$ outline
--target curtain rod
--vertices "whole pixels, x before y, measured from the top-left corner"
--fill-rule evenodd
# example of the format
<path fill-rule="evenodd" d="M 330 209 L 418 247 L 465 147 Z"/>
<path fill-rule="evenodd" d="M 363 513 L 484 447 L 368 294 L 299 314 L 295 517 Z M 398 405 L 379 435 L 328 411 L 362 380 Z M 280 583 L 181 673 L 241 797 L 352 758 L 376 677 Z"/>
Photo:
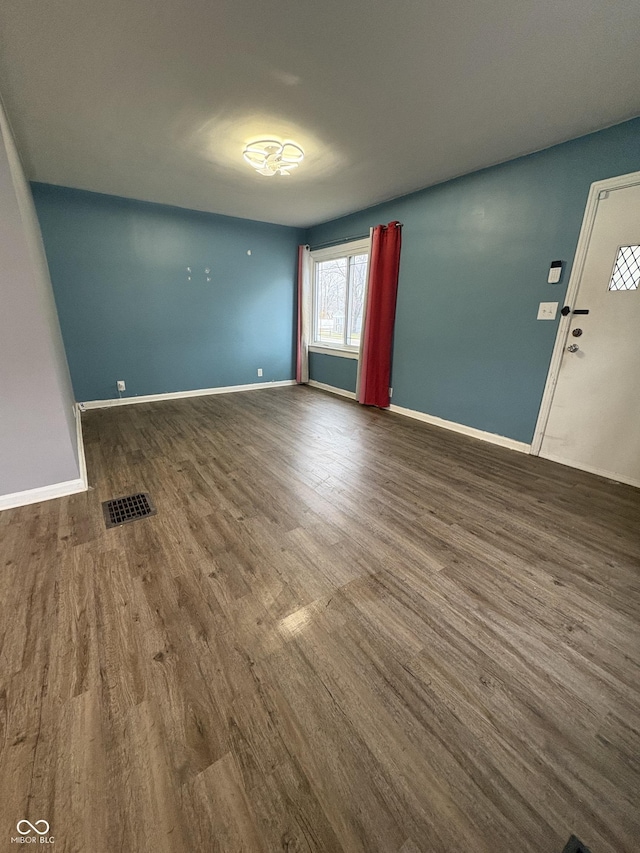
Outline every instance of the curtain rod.
<path fill-rule="evenodd" d="M 337 246 L 343 243 L 359 240 L 365 239 L 369 237 L 369 231 L 365 234 L 346 237 L 335 240 L 332 240 L 322 243 L 310 245 L 310 250 L 316 250 L 322 248 L 333 246 Z"/>
<path fill-rule="evenodd" d="M 350 242 L 352 241 L 365 239 L 369 237 L 369 231 L 365 234 L 351 236 L 316 244 L 310 246 L 310 250 L 314 251 L 323 248 L 333 246 L 338 246 L 344 243 Z M 403 227 L 403 223 L 396 222 L 396 227 Z"/>

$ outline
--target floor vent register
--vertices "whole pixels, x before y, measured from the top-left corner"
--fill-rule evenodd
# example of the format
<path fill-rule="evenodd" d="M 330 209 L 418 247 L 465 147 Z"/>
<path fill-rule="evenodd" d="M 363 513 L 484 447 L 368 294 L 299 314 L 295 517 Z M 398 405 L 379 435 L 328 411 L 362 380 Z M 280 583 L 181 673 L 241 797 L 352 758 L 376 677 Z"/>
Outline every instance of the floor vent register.
<path fill-rule="evenodd" d="M 140 493 L 132 495 L 126 496 L 107 501 L 102 504 L 103 509 L 106 528 L 110 528 L 114 527 L 143 518 L 155 515 L 157 511 L 150 498 L 147 493 Z"/>

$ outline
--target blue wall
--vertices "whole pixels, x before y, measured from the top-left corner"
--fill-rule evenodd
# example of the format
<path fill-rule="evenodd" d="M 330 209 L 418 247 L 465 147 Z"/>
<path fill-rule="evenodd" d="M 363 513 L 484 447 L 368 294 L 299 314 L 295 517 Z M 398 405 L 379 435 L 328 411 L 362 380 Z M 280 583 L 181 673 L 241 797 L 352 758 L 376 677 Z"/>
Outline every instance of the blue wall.
<path fill-rule="evenodd" d="M 299 230 L 41 184 L 31 185 L 47 254 L 76 399 L 82 401 L 117 397 L 116 380 L 126 380 L 125 397 L 294 378 L 293 324 L 297 249 L 303 235 Z M 205 268 L 211 269 L 210 282 L 206 282 Z M 256 372 L 260 366 L 264 372 L 260 380 Z M 185 268 L 192 267 L 191 282 Z"/>
<path fill-rule="evenodd" d="M 309 378 L 327 385 L 353 392 L 356 390 L 358 360 L 320 353 L 309 352 Z"/>
<path fill-rule="evenodd" d="M 306 233 L 312 247 L 366 234 L 370 226 L 396 219 L 404 223 L 392 376 L 394 404 L 526 442 L 532 439 L 558 323 L 535 320 L 539 301 L 558 301 L 561 308 L 591 182 L 640 169 L 640 118 L 617 126 L 490 169 L 484 170 L 313 228 Z M 549 263 L 557 258 L 568 262 L 560 285 L 546 284 Z"/>

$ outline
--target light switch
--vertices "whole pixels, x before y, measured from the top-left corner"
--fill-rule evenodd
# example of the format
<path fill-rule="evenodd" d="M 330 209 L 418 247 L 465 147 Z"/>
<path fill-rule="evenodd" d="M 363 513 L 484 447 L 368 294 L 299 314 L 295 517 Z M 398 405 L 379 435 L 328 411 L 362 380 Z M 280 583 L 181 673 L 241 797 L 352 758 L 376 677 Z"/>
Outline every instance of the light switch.
<path fill-rule="evenodd" d="M 555 320 L 558 307 L 558 302 L 540 302 L 537 317 L 538 320 Z"/>

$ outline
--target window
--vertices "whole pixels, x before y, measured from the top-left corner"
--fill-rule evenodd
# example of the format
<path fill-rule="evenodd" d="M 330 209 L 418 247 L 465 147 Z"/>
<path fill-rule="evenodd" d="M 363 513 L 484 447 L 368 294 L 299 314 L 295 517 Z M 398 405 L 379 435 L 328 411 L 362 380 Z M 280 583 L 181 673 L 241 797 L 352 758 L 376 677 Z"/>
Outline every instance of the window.
<path fill-rule="evenodd" d="M 325 349 L 337 349 L 357 354 L 360 344 L 369 254 L 369 239 L 311 252 L 313 263 L 312 336 L 313 345 Z"/>
<path fill-rule="evenodd" d="M 638 289 L 640 282 L 640 246 L 636 245 L 622 246 L 618 250 L 612 276 L 608 289 L 610 291 L 629 291 Z"/>

